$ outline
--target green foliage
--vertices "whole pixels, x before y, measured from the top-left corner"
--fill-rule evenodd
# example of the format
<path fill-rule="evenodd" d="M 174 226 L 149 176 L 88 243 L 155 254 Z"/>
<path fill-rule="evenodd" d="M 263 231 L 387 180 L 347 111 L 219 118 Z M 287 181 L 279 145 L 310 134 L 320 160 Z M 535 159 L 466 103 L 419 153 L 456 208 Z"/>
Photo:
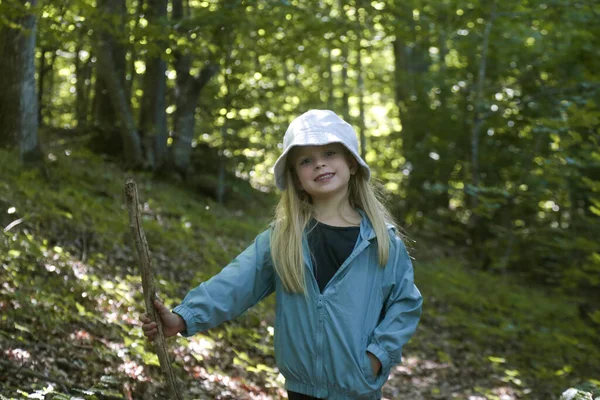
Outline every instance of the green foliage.
<path fill-rule="evenodd" d="M 143 94 L 141 82 L 148 54 L 155 54 L 164 39 L 168 48 L 160 55 L 168 62 L 166 102 L 168 115 L 173 115 L 176 95 L 175 54 L 189 56 L 193 76 L 209 63 L 220 67 L 220 73 L 204 88 L 197 108 L 193 158 L 200 182 L 216 186 L 219 163 L 225 158 L 228 182 L 240 176 L 251 183 L 231 184 L 229 211 L 200 196 L 191 197 L 183 187 L 152 181 L 149 174 L 137 174 L 144 203 L 144 222 L 157 268 L 164 273 L 164 291 L 175 298 L 186 291 L 171 282 L 207 278 L 232 258 L 266 222 L 274 197 L 257 197 L 253 187 L 272 192 L 273 180 L 269 170 L 280 151 L 279 144 L 290 119 L 309 108 L 333 108 L 365 135 L 365 157 L 389 194 L 390 207 L 411 236 L 419 236 L 466 251 L 465 263 L 473 270 L 486 270 L 485 281 L 517 278 L 571 302 L 569 307 L 514 293 L 509 289 L 474 306 L 463 293 L 481 282 L 479 274 L 454 276 L 452 283 L 464 291 L 448 289 L 448 305 L 455 297 L 461 306 L 447 318 L 478 316 L 469 328 L 479 343 L 490 338 L 519 351 L 511 358 L 488 350 L 490 367 L 502 382 L 548 380 L 567 387 L 569 379 L 589 367 L 576 349 L 597 354 L 590 347 L 590 330 L 600 327 L 600 224 L 600 85 L 600 33 L 595 2 L 545 1 L 508 2 L 408 1 L 401 2 L 275 1 L 242 2 L 209 0 L 189 3 L 184 19 L 155 22 L 148 17 L 149 5 L 137 0 L 125 2 L 126 14 L 104 13 L 92 0 L 49 1 L 38 4 L 38 78 L 42 80 L 42 124 L 58 129 L 80 127 L 93 120 L 97 63 L 92 38 L 105 31 L 126 51 L 125 84 L 134 115 L 138 115 Z M 69 130 L 45 140 L 49 158 L 44 169 L 21 170 L 13 154 L 1 153 L 0 207 L 0 222 L 5 228 L 12 283 L 21 287 L 41 283 L 37 268 L 46 264 L 65 270 L 46 258 L 85 260 L 92 270 L 80 282 L 102 282 L 103 272 L 122 277 L 123 282 L 135 275 L 120 192 L 125 175 L 116 168 L 107 169 L 100 158 L 84 148 L 71 149 L 71 143 L 84 140 Z M 17 27 L 29 4 L 10 0 L 0 2 L 0 28 Z M 88 304 L 68 293 L 74 318 L 91 318 Z M 88 114 L 83 122 L 73 120 L 80 103 Z M 532 349 L 551 356 L 553 362 L 540 361 Z M 99 294 L 103 284 L 78 291 Z M 438 350 L 440 360 L 452 359 L 448 350 Z M 18 301 L 28 303 L 25 293 Z M 556 319 L 564 314 L 568 323 Z M 47 298 L 58 301 L 55 292 Z"/>
<path fill-rule="evenodd" d="M 459 366 L 467 362 L 480 364 L 480 374 L 490 374 L 525 393 L 530 392 L 540 396 L 552 396 L 585 377 L 592 378 L 599 373 L 600 349 L 597 344 L 597 330 L 587 325 L 580 318 L 577 307 L 577 298 L 554 295 L 544 288 L 527 286 L 513 276 L 498 277 L 494 274 L 470 271 L 455 260 L 428 260 L 420 262 L 417 254 L 416 278 L 425 299 L 423 325 L 428 327 L 414 338 L 418 346 L 431 342 L 430 351 L 436 350 L 436 335 L 441 331 L 450 344 L 447 348 L 452 354 L 438 353 L 437 358 L 442 362 L 449 362 Z"/>

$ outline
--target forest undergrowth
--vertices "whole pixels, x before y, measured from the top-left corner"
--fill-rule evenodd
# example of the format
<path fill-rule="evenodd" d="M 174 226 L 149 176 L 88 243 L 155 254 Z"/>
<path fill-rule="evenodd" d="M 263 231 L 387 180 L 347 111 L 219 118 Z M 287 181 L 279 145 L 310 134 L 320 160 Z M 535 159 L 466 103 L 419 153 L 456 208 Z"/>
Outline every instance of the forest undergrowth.
<path fill-rule="evenodd" d="M 218 272 L 268 224 L 274 197 L 258 192 L 250 200 L 243 191 L 232 191 L 232 200 L 223 206 L 186 188 L 182 182 L 156 180 L 148 173 L 123 171 L 118 164 L 62 140 L 54 143 L 43 168 L 22 169 L 15 154 L 0 150 L 0 221 L 3 231 L 0 244 L 0 399 L 163 399 L 166 393 L 157 358 L 143 336 L 137 319 L 143 310 L 140 275 L 135 260 L 122 191 L 125 178 L 132 177 L 138 182 L 146 234 L 159 280 L 160 298 L 174 307 L 190 288 Z M 425 299 L 422 320 L 415 336 L 404 350 L 404 362 L 394 369 L 384 389 L 385 399 L 557 399 L 566 388 L 579 385 L 600 396 L 600 350 L 597 332 L 580 320 L 575 302 L 513 278 L 470 269 L 459 250 L 445 247 L 442 243 L 420 242 L 419 233 L 408 230 L 415 241 L 412 253 L 417 283 Z M 232 322 L 191 338 L 169 339 L 174 367 L 183 392 L 188 399 L 284 399 L 283 380 L 275 365 L 273 351 L 274 302 L 273 295 Z"/>

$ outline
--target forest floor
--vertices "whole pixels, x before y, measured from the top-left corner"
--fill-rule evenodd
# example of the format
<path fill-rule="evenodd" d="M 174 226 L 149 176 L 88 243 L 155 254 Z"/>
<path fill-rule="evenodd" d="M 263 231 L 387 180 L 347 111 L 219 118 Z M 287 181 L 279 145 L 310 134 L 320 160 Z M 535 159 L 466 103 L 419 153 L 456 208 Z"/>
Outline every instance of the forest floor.
<path fill-rule="evenodd" d="M 174 306 L 193 286 L 217 272 L 267 226 L 273 198 L 259 193 L 251 199 L 243 190 L 233 192 L 238 199 L 223 207 L 175 182 L 156 181 L 144 173 L 126 173 L 116 165 L 80 147 L 57 140 L 44 169 L 21 169 L 15 154 L 0 151 L 0 247 L 0 400 L 25 398 L 44 399 L 166 399 L 157 357 L 143 336 L 137 320 L 143 309 L 140 279 L 132 246 L 122 192 L 125 178 L 132 177 L 138 182 L 146 232 L 162 298 L 168 306 Z M 600 377 L 600 351 L 596 332 L 579 319 L 575 302 L 550 290 L 528 286 L 514 278 L 469 269 L 459 251 L 414 236 L 414 261 L 416 281 L 425 299 L 423 317 L 415 336 L 405 348 L 403 363 L 394 369 L 384 388 L 384 399 L 463 399 L 468 400 L 557 399 L 564 388 Z M 273 352 L 274 300 L 272 296 L 233 321 L 188 339 L 182 337 L 169 339 L 176 373 L 186 399 L 284 399 L 283 379 L 275 367 Z M 242 209 L 241 204 L 254 204 Z"/>

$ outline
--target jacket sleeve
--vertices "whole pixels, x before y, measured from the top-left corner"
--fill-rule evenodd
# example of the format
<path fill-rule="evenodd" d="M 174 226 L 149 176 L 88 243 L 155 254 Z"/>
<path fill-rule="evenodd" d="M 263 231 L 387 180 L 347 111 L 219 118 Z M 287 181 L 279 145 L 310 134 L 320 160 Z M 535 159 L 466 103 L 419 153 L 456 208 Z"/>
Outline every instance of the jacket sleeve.
<path fill-rule="evenodd" d="M 186 321 L 187 330 L 180 333 L 184 336 L 191 336 L 198 332 L 207 330 L 236 317 L 255 304 L 272 293 L 275 287 L 274 278 L 274 270 L 270 253 L 270 230 L 266 230 L 257 236 L 252 244 L 240 254 L 219 273 L 189 292 L 180 305 L 174 308 L 173 312 L 178 314 Z"/>
<path fill-rule="evenodd" d="M 405 246 L 401 239 L 393 234 L 390 247 L 390 260 L 386 268 L 392 268 L 394 282 L 391 287 L 390 293 L 384 304 L 384 317 L 375 330 L 371 341 L 366 350 L 378 358 L 382 365 L 381 370 L 383 374 L 388 374 L 392 366 L 400 363 L 403 347 L 409 340 L 415 331 L 421 316 L 422 304 L 422 296 L 414 282 L 414 274 L 412 264 Z"/>

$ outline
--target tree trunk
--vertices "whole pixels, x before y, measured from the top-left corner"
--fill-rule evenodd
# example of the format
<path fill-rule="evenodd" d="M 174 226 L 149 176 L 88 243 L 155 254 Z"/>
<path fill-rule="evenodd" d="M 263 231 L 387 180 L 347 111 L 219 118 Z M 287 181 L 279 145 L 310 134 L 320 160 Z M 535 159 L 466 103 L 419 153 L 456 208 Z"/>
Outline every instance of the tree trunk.
<path fill-rule="evenodd" d="M 118 75 L 115 65 L 112 58 L 112 49 L 109 42 L 99 38 L 96 48 L 98 55 L 97 59 L 99 76 L 107 87 L 110 103 L 117 118 L 120 123 L 120 131 L 123 147 L 124 157 L 127 164 L 132 167 L 138 167 L 142 165 L 142 155 L 140 139 L 135 124 L 129 105 L 122 82 Z"/>
<path fill-rule="evenodd" d="M 350 123 L 349 102 L 348 72 L 349 64 L 348 60 L 349 58 L 349 47 L 347 42 L 342 42 L 340 37 L 340 45 L 341 53 L 339 59 L 342 65 L 341 76 L 342 104 L 341 112 L 345 121 Z M 345 15 L 344 6 L 345 2 L 343 0 L 339 0 L 338 5 L 338 10 L 340 18 L 344 18 L 346 14 Z M 341 32 L 346 35 L 347 35 L 347 32 Z"/>
<path fill-rule="evenodd" d="M 44 84 L 46 73 L 48 69 L 46 65 L 45 56 L 48 51 L 43 48 L 39 50 L 41 54 L 39 65 L 38 80 L 37 98 L 38 104 L 38 124 L 40 127 L 43 123 L 43 108 L 44 104 L 43 102 Z"/>
<path fill-rule="evenodd" d="M 166 63 L 162 58 L 162 54 L 166 46 L 163 40 L 156 40 L 157 49 L 149 50 L 146 62 L 146 68 L 143 81 L 143 95 L 140 113 L 140 135 L 142 139 L 145 165 L 151 169 L 155 169 L 162 166 L 166 154 L 167 134 L 166 101 Z M 147 4 L 146 17 L 150 26 L 165 26 L 167 0 L 149 0 Z"/>
<path fill-rule="evenodd" d="M 221 149 L 219 149 L 219 159 L 218 182 L 216 194 L 217 201 L 220 205 L 224 203 L 225 187 L 225 180 L 226 158 L 223 150 L 225 146 L 227 137 L 227 119 L 225 123 L 220 129 L 221 133 L 222 139 Z"/>
<path fill-rule="evenodd" d="M 481 128 L 485 120 L 485 115 L 484 88 L 486 76 L 487 57 L 489 46 L 489 37 L 495 17 L 495 11 L 496 5 L 494 1 L 492 5 L 491 15 L 486 24 L 483 39 L 481 54 L 481 59 L 479 67 L 476 89 L 476 98 L 474 107 L 475 113 L 471 131 L 471 180 L 474 191 L 470 196 L 470 205 L 472 212 L 478 207 L 478 196 L 476 191 L 479 186 L 480 173 L 479 168 L 479 138 Z M 469 220 L 470 228 L 478 225 L 479 215 L 474 211 Z"/>
<path fill-rule="evenodd" d="M 124 87 L 118 75 L 111 56 L 112 50 L 109 43 L 105 42 L 101 39 L 97 46 L 99 74 L 102 79 L 107 86 L 110 102 L 113 107 L 113 112 L 117 115 L 120 122 L 120 130 L 126 163 L 133 167 L 141 166 L 143 160 L 140 140 L 125 92 Z"/>
<path fill-rule="evenodd" d="M 91 54 L 86 63 L 81 60 L 81 55 L 83 48 L 83 37 L 80 36 L 77 49 L 76 50 L 75 66 L 76 80 L 76 118 L 78 127 L 83 127 L 87 125 L 88 112 L 89 106 L 89 93 L 88 89 L 90 85 L 88 81 L 90 74 L 89 60 L 91 59 Z"/>
<path fill-rule="evenodd" d="M 96 96 L 94 94 L 94 85 L 92 84 L 93 66 L 92 60 L 95 60 L 95 55 L 91 46 L 89 49 L 89 55 L 88 59 L 86 63 L 86 77 L 87 81 L 86 82 L 85 97 L 87 101 L 85 106 L 86 112 L 86 122 L 93 122 L 92 116 L 95 108 L 95 104 L 94 100 Z"/>
<path fill-rule="evenodd" d="M 45 66 L 46 70 L 45 73 L 48 74 L 48 79 L 47 84 L 44 89 L 44 93 L 49 93 L 50 95 L 53 91 L 54 85 L 54 65 L 58 54 L 54 50 L 50 59 L 49 65 Z M 43 93 L 39 95 L 40 100 L 44 98 Z M 43 106 L 43 102 L 39 102 L 39 107 Z M 40 122 L 43 126 L 43 117 Z M 46 116 L 50 116 L 46 110 Z M 43 116 L 40 111 L 40 116 L 44 117 Z"/>
<path fill-rule="evenodd" d="M 129 49 L 129 61 L 126 67 L 125 76 L 126 78 L 129 77 L 129 79 L 125 79 L 126 94 L 127 98 L 131 99 L 132 95 L 133 86 L 135 83 L 136 70 L 135 66 L 135 62 L 138 58 L 135 45 L 131 45 Z M 143 14 L 144 0 L 138 0 L 135 15 L 134 24 L 131 30 L 137 32 L 139 28 L 139 21 Z"/>
<path fill-rule="evenodd" d="M 25 162 L 30 161 L 34 161 L 40 159 L 41 154 L 38 141 L 38 119 L 35 74 L 35 57 L 36 37 L 37 19 L 34 14 L 26 15 L 23 25 L 26 30 L 31 32 L 22 38 L 21 48 L 22 66 L 23 69 L 21 94 L 20 98 L 21 104 L 21 115 L 20 150 L 21 160 Z M 31 7 L 37 6 L 37 0 L 30 0 Z"/>
<path fill-rule="evenodd" d="M 359 126 L 360 156 L 364 159 L 366 155 L 366 129 L 365 122 L 364 99 L 364 78 L 363 73 L 361 52 L 362 48 L 360 44 L 360 34 L 359 32 L 358 43 L 357 59 L 358 85 L 359 107 L 358 128 Z"/>
<path fill-rule="evenodd" d="M 111 95 L 109 92 L 109 85 L 104 79 L 105 71 L 101 71 L 102 67 L 100 65 L 104 61 L 100 59 L 101 55 L 99 52 L 96 64 L 96 77 L 94 105 L 94 122 L 103 133 L 115 132 L 115 123 L 120 123 L 118 114 L 111 103 Z M 126 50 L 111 34 L 105 33 L 101 33 L 102 28 L 98 27 L 98 33 L 110 49 L 110 56 L 115 74 L 120 86 L 125 87 L 125 76 L 126 62 L 125 58 Z M 113 23 L 106 17 L 111 17 L 116 15 L 120 17 L 122 23 L 124 24 L 124 16 L 126 11 L 125 0 L 98 0 L 98 8 L 104 10 L 104 14 L 103 18 L 107 19 L 101 23 L 108 24 Z M 120 28 L 113 28 L 112 31 L 117 31 L 122 34 L 122 27 Z M 130 97 L 126 97 L 128 104 Z"/>
<path fill-rule="evenodd" d="M 168 132 L 166 112 L 166 79 L 165 75 L 166 67 L 166 62 L 159 58 L 155 58 L 146 62 L 146 68 L 143 85 L 143 96 L 140 114 L 140 133 L 143 143 L 145 165 L 151 169 L 159 168 L 164 162 L 165 157 Z"/>
<path fill-rule="evenodd" d="M 169 165 L 182 175 L 186 175 L 189 167 L 191 156 L 191 145 L 194 137 L 195 119 L 195 113 L 199 96 L 203 88 L 218 71 L 219 69 L 217 65 L 210 63 L 203 68 L 197 76 L 192 76 L 190 73 L 192 61 L 190 56 L 179 51 L 175 51 L 176 86 L 175 95 L 176 109 L 174 115 L 174 131 L 173 142 L 169 150 Z M 184 10 L 182 0 L 173 0 L 173 20 L 180 21 L 184 16 Z"/>
<path fill-rule="evenodd" d="M 406 8 L 396 17 L 404 23 L 397 24 L 395 34 L 396 38 L 393 44 L 395 69 L 395 98 L 402 127 L 402 131 L 398 135 L 402 141 L 402 153 L 406 160 L 404 168 L 410 172 L 407 177 L 406 190 L 414 200 L 406 204 L 403 214 L 412 215 L 419 211 L 424 212 L 430 209 L 432 200 L 431 195 L 422 189 L 424 185 L 431 182 L 431 169 L 435 167 L 434 162 L 429 156 L 430 147 L 421 145 L 429 140 L 431 126 L 433 122 L 426 117 L 423 111 L 429 109 L 429 99 L 427 95 L 428 86 L 427 75 L 429 68 L 428 59 L 423 55 L 429 45 L 428 38 L 420 37 L 410 8 Z"/>
<path fill-rule="evenodd" d="M 13 146 L 19 145 L 21 161 L 25 163 L 41 159 L 42 155 L 38 141 L 38 108 L 35 77 L 35 59 L 36 27 L 37 23 L 36 16 L 32 14 L 26 14 L 12 22 L 21 25 L 16 29 L 6 26 L 0 30 L 0 76 L 12 78 L 8 79 L 0 79 L 0 145 Z M 35 7 L 37 0 L 30 0 L 31 8 Z"/>
<path fill-rule="evenodd" d="M 110 113 L 116 117 L 112 121 L 100 120 L 101 129 L 109 123 L 113 126 L 117 125 L 121 138 L 124 160 L 128 167 L 136 168 L 143 165 L 143 159 L 140 139 L 131 109 L 129 100 L 126 96 L 124 78 L 124 59 L 122 48 L 115 50 L 114 45 L 116 41 L 114 37 L 100 28 L 97 28 L 95 48 L 97 55 L 97 80 L 102 84 L 96 88 L 104 89 L 105 93 L 96 95 L 106 95 L 111 109 Z M 123 16 L 121 7 L 125 4 L 120 0 L 108 0 L 98 4 L 100 8 L 104 8 L 105 14 L 110 16 L 112 11 L 116 9 Z M 98 106 L 105 107 L 104 98 Z M 119 59 L 113 58 L 116 53 Z M 108 114 L 101 116 L 105 118 Z"/>
<path fill-rule="evenodd" d="M 334 95 L 334 88 L 335 88 L 333 76 L 333 59 L 332 50 L 328 48 L 328 73 L 329 75 L 327 80 L 328 90 L 328 110 L 334 110 L 336 101 Z"/>
<path fill-rule="evenodd" d="M 219 154 L 219 167 L 217 193 L 217 200 L 219 204 L 224 204 L 225 184 L 225 177 L 226 161 L 225 150 L 228 143 L 227 136 L 227 130 L 229 122 L 226 116 L 223 126 L 221 128 L 221 135 L 222 139 L 218 154 Z M 231 88 L 229 74 L 227 71 L 228 68 L 231 68 L 232 64 L 231 60 L 233 44 L 233 39 L 230 43 L 231 45 L 226 52 L 225 65 L 226 71 L 224 75 L 224 85 L 226 92 L 224 98 L 224 106 L 226 114 L 229 113 L 232 103 L 233 97 L 231 92 Z"/>

